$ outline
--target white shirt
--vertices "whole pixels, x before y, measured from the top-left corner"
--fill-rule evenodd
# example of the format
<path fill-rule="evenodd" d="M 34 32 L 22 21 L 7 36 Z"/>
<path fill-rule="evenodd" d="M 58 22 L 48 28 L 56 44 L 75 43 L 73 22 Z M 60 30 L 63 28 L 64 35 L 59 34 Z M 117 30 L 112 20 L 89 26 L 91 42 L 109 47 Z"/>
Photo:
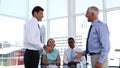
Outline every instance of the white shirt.
<path fill-rule="evenodd" d="M 25 49 L 36 50 L 41 50 L 39 49 L 43 48 L 44 45 L 41 43 L 40 38 L 40 29 L 38 27 L 38 23 L 37 19 L 33 17 L 32 19 L 27 22 L 26 22 L 25 27 L 24 31 L 25 29 L 24 34 L 24 45 Z"/>
<path fill-rule="evenodd" d="M 71 48 L 69 47 L 64 51 L 63 62 L 63 63 L 68 64 L 68 62 L 71 62 L 71 55 L 70 57 L 71 52 Z M 73 60 L 81 63 L 86 63 L 86 60 L 84 56 L 82 57 L 80 58 L 82 59 L 76 60 L 77 59 Z M 75 52 L 82 52 L 82 49 L 78 48 L 80 47 L 75 46 L 73 49 Z M 76 53 L 76 54 L 77 54 L 78 53 Z"/>

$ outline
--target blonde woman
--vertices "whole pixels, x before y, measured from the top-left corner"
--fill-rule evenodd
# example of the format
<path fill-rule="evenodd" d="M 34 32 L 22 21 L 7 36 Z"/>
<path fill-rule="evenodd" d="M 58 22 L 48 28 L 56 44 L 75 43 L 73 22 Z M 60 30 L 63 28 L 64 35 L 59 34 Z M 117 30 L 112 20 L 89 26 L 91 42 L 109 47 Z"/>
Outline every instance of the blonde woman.
<path fill-rule="evenodd" d="M 48 46 L 52 48 L 53 49 L 49 52 L 45 52 L 47 51 L 43 50 L 42 60 L 42 64 L 45 65 L 58 65 L 59 67 L 60 63 L 60 54 L 58 50 L 53 47 L 55 47 L 55 43 L 54 39 L 50 38 L 49 40 L 48 38 L 47 45 Z"/>

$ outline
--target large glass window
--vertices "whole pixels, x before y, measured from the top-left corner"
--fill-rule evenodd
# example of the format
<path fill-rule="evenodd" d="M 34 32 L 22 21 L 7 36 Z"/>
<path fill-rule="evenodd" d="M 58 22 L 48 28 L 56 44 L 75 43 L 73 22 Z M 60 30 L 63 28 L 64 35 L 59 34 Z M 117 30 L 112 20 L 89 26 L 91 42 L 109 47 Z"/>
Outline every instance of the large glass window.
<path fill-rule="evenodd" d="M 24 28 L 25 20 L 11 17 L 5 16 L 0 15 L 0 67 L 3 66 L 5 66 L 7 68 L 6 66 L 12 66 L 23 65 L 23 50 L 20 49 L 23 49 L 23 40 Z M 21 66 L 21 68 L 24 67 L 22 66 Z M 21 51 L 18 51 L 19 50 Z"/>
<path fill-rule="evenodd" d="M 0 0 L 0 14 L 12 16 L 19 17 L 25 19 L 28 17 L 28 13 L 27 15 L 28 11 L 28 0 Z"/>
<path fill-rule="evenodd" d="M 107 12 L 107 23 L 109 27 L 110 35 L 111 44 L 111 48 L 115 50 L 116 49 L 120 48 L 119 44 L 120 45 L 119 41 L 120 39 L 119 36 L 120 38 L 120 32 L 117 30 L 120 29 L 120 25 L 119 27 L 120 23 L 119 22 L 120 14 L 120 10 L 116 10 L 118 11 L 113 11 Z M 117 54 L 117 56 L 118 56 L 118 55 Z"/>
<path fill-rule="evenodd" d="M 49 4 L 48 3 L 49 12 L 49 16 L 50 18 L 54 18 L 63 16 L 67 16 L 67 0 L 48 0 Z"/>
<path fill-rule="evenodd" d="M 87 8 L 91 6 L 96 6 L 100 9 L 102 9 L 103 3 L 102 5 L 102 0 L 76 0 L 76 14 L 82 13 L 86 12 Z"/>
<path fill-rule="evenodd" d="M 119 7 L 120 5 L 120 0 L 106 0 L 107 9 L 108 8 Z"/>
<path fill-rule="evenodd" d="M 0 42 L 4 41 L 8 41 L 9 43 L 13 44 L 13 45 L 17 43 L 18 45 L 18 42 L 20 46 L 23 46 L 23 36 L 24 30 L 23 32 L 24 28 L 24 25 L 25 21 L 21 19 L 14 18 L 5 16 L 0 16 Z"/>
<path fill-rule="evenodd" d="M 120 43 L 119 44 L 120 40 L 119 42 L 120 38 L 120 30 L 119 32 L 120 26 L 118 25 L 120 25 L 119 21 L 120 15 L 120 10 L 115 10 L 117 11 L 113 11 L 107 12 L 107 24 L 109 28 L 110 34 L 110 38 L 111 50 L 109 56 L 109 57 L 113 59 L 114 60 L 110 60 L 112 61 L 108 63 L 112 66 L 118 66 L 120 61 L 119 62 L 120 55 L 120 51 L 118 51 L 116 50 L 120 50 L 120 45 L 119 47 Z M 112 63 L 111 64 L 111 62 L 112 62 Z M 113 64 L 113 62 L 114 62 L 114 63 Z"/>
<path fill-rule="evenodd" d="M 68 23 L 67 18 L 60 18 L 62 19 L 58 19 L 52 20 L 50 22 L 50 37 L 60 37 L 68 35 Z"/>
<path fill-rule="evenodd" d="M 76 16 L 76 35 L 78 35 L 82 33 L 86 33 L 88 30 L 91 23 L 89 21 L 89 24 L 86 17 L 82 15 L 83 16 Z"/>

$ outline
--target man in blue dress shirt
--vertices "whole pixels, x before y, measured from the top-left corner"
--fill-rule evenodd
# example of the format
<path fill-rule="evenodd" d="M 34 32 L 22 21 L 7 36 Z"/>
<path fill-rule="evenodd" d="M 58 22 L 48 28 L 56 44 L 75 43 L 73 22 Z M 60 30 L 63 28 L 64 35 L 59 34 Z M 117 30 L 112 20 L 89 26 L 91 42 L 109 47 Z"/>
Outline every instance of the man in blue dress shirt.
<path fill-rule="evenodd" d="M 86 14 L 87 20 L 88 18 L 88 22 L 92 22 L 91 27 L 92 25 L 92 27 L 89 33 L 87 34 L 89 35 L 87 39 L 86 48 L 86 50 L 75 57 L 77 59 L 84 55 L 89 54 L 91 57 L 92 68 L 108 68 L 108 56 L 110 49 L 109 33 L 109 31 L 107 25 L 99 20 L 98 18 L 99 10 L 97 7 L 93 6 L 92 6 L 88 8 Z"/>

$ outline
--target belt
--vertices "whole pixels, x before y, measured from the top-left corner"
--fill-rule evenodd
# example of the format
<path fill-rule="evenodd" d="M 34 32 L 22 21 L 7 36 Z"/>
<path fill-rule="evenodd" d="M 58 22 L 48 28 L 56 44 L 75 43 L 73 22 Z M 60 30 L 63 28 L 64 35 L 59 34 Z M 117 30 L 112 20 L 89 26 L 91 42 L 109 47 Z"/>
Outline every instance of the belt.
<path fill-rule="evenodd" d="M 26 49 L 26 51 L 37 52 L 39 52 L 39 50 L 34 50 Z"/>
<path fill-rule="evenodd" d="M 101 53 L 89 53 L 89 55 L 92 55 L 99 54 Z"/>

